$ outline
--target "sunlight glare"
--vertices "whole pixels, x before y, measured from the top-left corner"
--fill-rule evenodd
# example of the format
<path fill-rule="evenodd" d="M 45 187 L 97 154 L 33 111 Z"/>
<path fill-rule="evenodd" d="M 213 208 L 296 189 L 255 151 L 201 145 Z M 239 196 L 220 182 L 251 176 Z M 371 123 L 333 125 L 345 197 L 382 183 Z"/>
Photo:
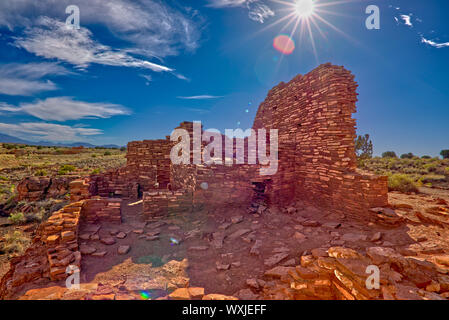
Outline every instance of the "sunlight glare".
<path fill-rule="evenodd" d="M 302 18 L 306 18 L 312 15 L 314 11 L 314 1 L 312 0 L 296 0 L 295 7 L 295 11 L 297 16 Z"/>

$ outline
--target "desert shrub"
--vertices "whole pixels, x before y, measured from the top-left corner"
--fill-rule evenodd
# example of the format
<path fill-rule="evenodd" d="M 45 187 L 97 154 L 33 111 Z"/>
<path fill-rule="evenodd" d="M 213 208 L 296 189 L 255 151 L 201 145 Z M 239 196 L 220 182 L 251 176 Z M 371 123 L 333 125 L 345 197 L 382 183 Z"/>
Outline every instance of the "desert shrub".
<path fill-rule="evenodd" d="M 432 159 L 432 157 L 427 155 L 425 155 L 420 158 L 424 159 Z"/>
<path fill-rule="evenodd" d="M 47 176 L 47 174 L 46 170 L 42 169 L 40 169 L 35 172 L 35 176 L 41 177 L 46 176 Z"/>
<path fill-rule="evenodd" d="M 111 152 L 110 151 L 106 151 L 104 154 L 104 156 L 110 156 L 111 154 Z"/>
<path fill-rule="evenodd" d="M 92 170 L 91 174 L 94 175 L 96 175 L 100 173 L 100 169 L 96 168 L 97 169 Z"/>
<path fill-rule="evenodd" d="M 445 174 L 448 175 L 449 175 L 449 167 L 446 167 L 445 170 Z"/>
<path fill-rule="evenodd" d="M 4 238 L 5 238 L 5 242 L 3 246 L 3 250 L 7 253 L 17 253 L 19 254 L 23 252 L 26 248 L 30 241 L 30 240 L 26 238 L 22 232 L 18 231 L 14 231 L 14 232 L 6 234 Z"/>
<path fill-rule="evenodd" d="M 4 148 L 8 150 L 16 149 L 17 147 L 16 145 L 12 144 L 5 144 L 4 142 L 3 147 Z"/>
<path fill-rule="evenodd" d="M 416 183 L 409 177 L 407 175 L 403 174 L 394 174 L 388 177 L 388 186 L 390 191 L 397 191 L 405 193 L 416 192 L 418 191 Z"/>
<path fill-rule="evenodd" d="M 21 212 L 17 212 L 19 213 L 15 213 L 11 214 L 9 218 L 7 219 L 13 224 L 22 224 L 26 222 L 26 219 L 23 213 Z"/>
<path fill-rule="evenodd" d="M 92 154 L 91 156 L 92 158 L 96 158 L 98 156 L 96 154 Z"/>
<path fill-rule="evenodd" d="M 38 223 L 42 221 L 46 218 L 47 218 L 46 211 L 44 208 L 40 208 L 39 211 L 30 213 L 26 215 L 25 220 L 26 218 L 26 222 L 38 222 Z"/>
<path fill-rule="evenodd" d="M 425 169 L 429 172 L 435 172 L 437 170 L 438 164 L 439 163 L 429 163 L 424 165 L 423 166 L 424 170 Z"/>
<path fill-rule="evenodd" d="M 397 158 L 397 156 L 395 152 L 393 151 L 387 151 L 383 153 L 382 154 L 382 158 Z"/>
<path fill-rule="evenodd" d="M 125 147 L 121 147 L 120 150 L 122 152 L 126 151 L 128 149 Z"/>
<path fill-rule="evenodd" d="M 413 159 L 414 157 L 413 153 L 409 152 L 410 153 L 403 154 L 401 155 L 401 159 Z"/>
<path fill-rule="evenodd" d="M 9 181 L 9 179 L 7 177 L 1 176 L 0 177 L 0 181 Z"/>
<path fill-rule="evenodd" d="M 65 175 L 72 172 L 76 170 L 77 169 L 73 166 L 71 165 L 65 165 L 61 166 L 61 167 L 58 172 L 59 175 Z"/>

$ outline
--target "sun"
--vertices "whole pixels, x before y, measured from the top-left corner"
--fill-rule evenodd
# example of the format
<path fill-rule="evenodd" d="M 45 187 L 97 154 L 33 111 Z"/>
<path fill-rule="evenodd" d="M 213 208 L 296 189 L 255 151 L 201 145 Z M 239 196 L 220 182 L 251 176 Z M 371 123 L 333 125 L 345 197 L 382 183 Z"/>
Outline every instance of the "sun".
<path fill-rule="evenodd" d="M 323 39 L 327 40 L 327 36 L 321 27 L 324 26 L 333 30 L 348 38 L 350 37 L 328 21 L 324 16 L 327 15 L 346 16 L 332 8 L 352 1 L 350 0 L 269 0 L 281 6 L 278 10 L 279 13 L 285 13 L 274 22 L 263 29 L 262 31 L 283 23 L 283 27 L 279 31 L 279 36 L 275 38 L 274 45 L 275 49 L 286 55 L 291 54 L 295 47 L 294 37 L 299 36 L 298 46 L 303 46 L 302 43 L 305 37 L 308 37 L 316 60 L 318 63 L 318 55 L 315 40 L 316 36 L 314 33 L 318 32 Z"/>
<path fill-rule="evenodd" d="M 294 4 L 294 9 L 297 16 L 301 18 L 307 18 L 311 16 L 314 12 L 315 4 L 313 0 L 296 0 Z"/>

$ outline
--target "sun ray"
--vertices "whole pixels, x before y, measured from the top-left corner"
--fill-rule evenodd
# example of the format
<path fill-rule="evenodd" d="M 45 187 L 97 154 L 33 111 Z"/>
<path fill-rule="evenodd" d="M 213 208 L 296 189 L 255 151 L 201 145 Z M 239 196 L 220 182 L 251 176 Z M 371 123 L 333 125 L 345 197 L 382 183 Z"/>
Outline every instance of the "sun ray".
<path fill-rule="evenodd" d="M 310 25 L 309 20 L 306 20 L 306 23 L 310 38 L 312 45 L 313 50 L 316 62 L 318 65 L 318 56 L 315 44 L 315 42 L 312 31 L 310 27 Z"/>

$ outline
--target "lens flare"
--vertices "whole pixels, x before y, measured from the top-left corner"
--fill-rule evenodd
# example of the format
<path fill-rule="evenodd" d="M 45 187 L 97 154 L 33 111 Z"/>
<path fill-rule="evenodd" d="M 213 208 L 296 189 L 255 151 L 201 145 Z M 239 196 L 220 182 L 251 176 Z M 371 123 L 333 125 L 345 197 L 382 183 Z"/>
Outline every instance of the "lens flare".
<path fill-rule="evenodd" d="M 284 54 L 285 55 L 290 55 L 295 49 L 295 44 L 294 42 L 289 36 L 285 35 L 279 35 L 274 39 L 273 43 L 273 47 L 278 51 Z"/>
<path fill-rule="evenodd" d="M 147 291 L 142 291 L 144 290 L 140 291 L 140 296 L 142 300 L 149 300 L 151 297 L 150 293 Z"/>

